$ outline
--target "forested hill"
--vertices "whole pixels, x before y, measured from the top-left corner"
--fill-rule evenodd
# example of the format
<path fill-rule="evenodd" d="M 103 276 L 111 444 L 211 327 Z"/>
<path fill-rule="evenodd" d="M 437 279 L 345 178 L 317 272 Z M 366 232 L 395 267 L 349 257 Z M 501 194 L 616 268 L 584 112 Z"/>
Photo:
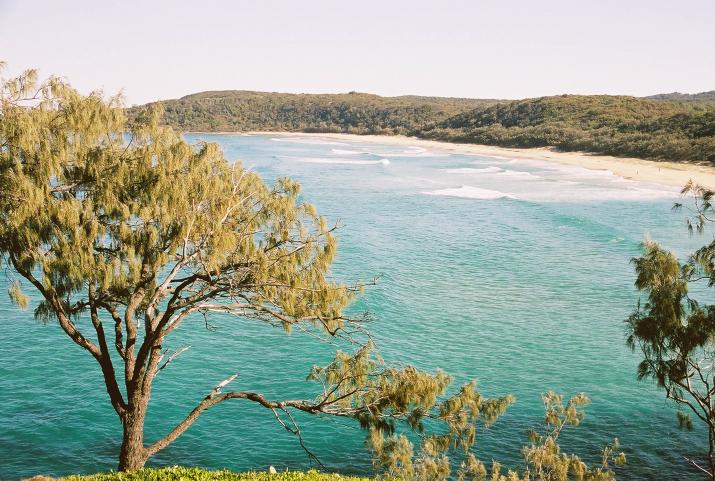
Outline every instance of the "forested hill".
<path fill-rule="evenodd" d="M 164 119 L 167 124 L 184 131 L 292 131 L 315 132 L 344 132 L 360 134 L 407 134 L 431 122 L 440 121 L 482 105 L 495 104 L 496 100 L 483 100 L 416 96 L 384 97 L 364 93 L 332 94 L 293 94 L 247 91 L 209 91 L 186 96 L 179 99 L 163 101 L 165 111 Z M 133 107 L 129 113 L 137 112 L 142 107 Z"/>
<path fill-rule="evenodd" d="M 587 96 L 565 95 L 508 102 L 479 108 L 424 127 L 418 132 L 419 136 L 438 140 L 518 147 L 553 147 L 566 151 L 582 151 L 619 156 L 629 156 L 649 159 L 679 161 L 704 161 L 715 162 L 715 104 L 707 102 L 668 102 L 624 96 Z"/>
<path fill-rule="evenodd" d="M 566 151 L 578 151 L 661 160 L 707 162 L 715 162 L 715 101 L 711 100 L 713 92 L 698 94 L 664 94 L 651 98 L 568 95 L 509 101 L 412 96 L 386 97 L 361 93 L 335 94 L 290 94 L 244 91 L 219 91 L 200 93 L 162 102 L 165 110 L 164 121 L 175 128 L 185 131 L 260 131 L 333 132 L 365 134 L 403 134 L 438 140 L 516 147 L 553 147 Z M 129 108 L 130 116 L 139 113 L 145 106 Z"/>
<path fill-rule="evenodd" d="M 691 102 L 711 102 L 715 103 L 715 90 L 704 92 L 694 94 L 686 94 L 677 92 L 660 94 L 644 97 L 648 99 L 668 101 Z"/>

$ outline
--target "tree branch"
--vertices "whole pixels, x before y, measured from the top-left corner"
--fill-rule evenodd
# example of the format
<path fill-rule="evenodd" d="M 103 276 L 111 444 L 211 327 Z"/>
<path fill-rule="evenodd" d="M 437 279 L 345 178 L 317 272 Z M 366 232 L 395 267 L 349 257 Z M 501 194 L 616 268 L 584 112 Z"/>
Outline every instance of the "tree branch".
<path fill-rule="evenodd" d="M 97 334 L 101 354 L 98 361 L 102 370 L 106 388 L 115 411 L 123 418 L 126 413 L 126 404 L 119 389 L 117 382 L 116 375 L 107 343 L 104 330 L 103 325 L 99 317 L 96 300 L 96 285 L 91 281 L 88 289 L 91 321 Z"/>
<path fill-rule="evenodd" d="M 58 322 L 65 333 L 78 345 L 82 347 L 95 357 L 99 362 L 101 355 L 99 347 L 84 336 L 77 328 L 65 312 L 61 301 L 51 288 L 47 288 L 27 270 L 21 267 L 14 255 L 10 254 L 9 257 L 14 268 L 26 279 L 35 286 L 52 307 L 57 317 Z"/>
<path fill-rule="evenodd" d="M 233 379 L 229 378 L 215 388 L 168 434 L 148 447 L 147 451 L 150 456 L 156 453 L 170 444 L 188 429 L 198 418 L 203 412 L 213 406 L 230 399 L 245 399 L 256 403 L 268 409 L 273 410 L 277 409 L 285 411 L 288 407 L 312 414 L 325 413 L 338 416 L 352 417 L 348 412 L 328 411 L 328 407 L 336 402 L 335 400 L 316 403 L 300 400 L 289 400 L 277 401 L 269 400 L 259 393 L 244 391 L 236 391 L 220 393 L 220 389 Z"/>

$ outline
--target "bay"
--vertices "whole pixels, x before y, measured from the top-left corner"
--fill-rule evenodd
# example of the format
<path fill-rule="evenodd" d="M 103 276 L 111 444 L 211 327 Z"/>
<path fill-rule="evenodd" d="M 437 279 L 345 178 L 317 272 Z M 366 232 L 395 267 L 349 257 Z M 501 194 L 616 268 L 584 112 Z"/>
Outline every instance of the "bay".
<path fill-rule="evenodd" d="M 413 146 L 398 146 L 323 137 L 254 135 L 186 134 L 189 141 L 219 142 L 229 160 L 239 160 L 271 182 L 282 175 L 297 179 L 302 185 L 302 199 L 314 204 L 330 222 L 338 222 L 339 253 L 333 275 L 345 280 L 380 278 L 351 308 L 354 313 L 370 311 L 370 327 L 385 359 L 430 370 L 441 368 L 454 375 L 457 384 L 477 377 L 481 391 L 490 397 L 512 392 L 518 401 L 491 429 L 479 433 L 475 453 L 488 465 L 493 458 L 508 466 L 518 466 L 527 428 L 538 426 L 544 414 L 539 395 L 549 389 L 568 395 L 584 391 L 591 399 L 583 425 L 563 433 L 563 447 L 595 462 L 602 447 L 617 436 L 629 458 L 618 479 L 698 479 L 683 458 L 706 451 L 705 430 L 679 431 L 674 408 L 652 384 L 635 380 L 638 355 L 625 348 L 624 321 L 638 300 L 630 259 L 638 254 L 646 234 L 684 256 L 711 237 L 688 237 L 681 215 L 670 212 L 678 189 L 629 181 L 612 174 L 545 162 L 459 154 Z M 122 429 L 106 398 L 99 370 L 89 355 L 64 338 L 58 326 L 35 323 L 31 309 L 21 312 L 4 296 L 0 298 L 0 479 L 18 479 L 38 474 L 89 473 L 114 469 Z M 147 427 L 149 441 L 165 433 L 220 381 L 237 372 L 236 388 L 255 390 L 278 399 L 313 395 L 318 387 L 304 380 L 312 365 L 328 362 L 334 349 L 296 331 L 290 336 L 261 324 L 216 317 L 210 331 L 200 316 L 176 334 L 167 347 L 192 346 L 156 379 Z M 190 465 L 237 470 L 260 469 L 303 469 L 313 466 L 293 436 L 276 423 L 270 411 L 237 401 L 212 408 L 183 436 L 149 463 L 153 465 Z M 372 473 L 369 454 L 363 444 L 363 434 L 349 422 L 298 416 L 307 444 L 329 469 L 345 473 Z M 5 292 L 14 274 L 0 275 L 0 291 Z M 699 292 L 699 300 L 712 301 L 711 293 Z"/>

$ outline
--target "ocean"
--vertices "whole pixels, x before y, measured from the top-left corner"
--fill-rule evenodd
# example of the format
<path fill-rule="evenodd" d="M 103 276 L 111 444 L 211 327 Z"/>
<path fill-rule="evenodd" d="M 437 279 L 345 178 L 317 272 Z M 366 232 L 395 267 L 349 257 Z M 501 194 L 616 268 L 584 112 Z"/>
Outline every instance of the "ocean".
<path fill-rule="evenodd" d="M 313 204 L 331 222 L 338 223 L 339 254 L 332 273 L 345 281 L 379 279 L 351 308 L 352 312 L 370 311 L 372 319 L 369 326 L 386 361 L 451 372 L 457 384 L 476 378 L 481 392 L 489 397 L 512 393 L 518 401 L 493 427 L 478 432 L 475 454 L 489 466 L 492 460 L 518 468 L 528 428 L 538 427 L 544 415 L 540 395 L 550 389 L 567 396 L 584 391 L 591 399 L 583 425 L 562 432 L 562 449 L 576 452 L 589 462 L 600 460 L 600 449 L 617 436 L 628 457 L 628 465 L 618 472 L 619 479 L 699 479 L 685 459 L 707 450 L 707 434 L 698 425 L 692 433 L 678 429 L 675 408 L 653 384 L 635 379 L 639 355 L 626 348 L 624 321 L 638 300 L 630 258 L 638 255 L 646 235 L 685 256 L 711 237 L 689 237 L 681 214 L 670 211 L 679 189 L 625 180 L 606 171 L 595 171 L 548 162 L 461 154 L 423 148 L 321 137 L 254 135 L 188 134 L 187 140 L 218 142 L 228 157 L 261 174 L 268 183 L 287 175 L 302 183 L 301 198 Z M 14 480 L 38 474 L 90 473 L 115 469 L 122 428 L 107 399 L 98 367 L 88 354 L 70 342 L 55 324 L 44 325 L 32 319 L 32 310 L 22 311 L 0 296 L 0 479 Z M 294 398 L 314 395 L 318 387 L 304 379 L 313 365 L 329 362 L 334 348 L 296 331 L 290 335 L 259 323 L 210 317 L 211 330 L 200 316 L 182 327 L 165 347 L 192 346 L 156 378 L 147 423 L 147 441 L 166 433 L 218 382 L 237 372 L 234 388 L 257 390 L 271 397 Z M 304 469 L 314 466 L 294 437 L 276 422 L 271 411 L 237 400 L 210 409 L 180 439 L 149 462 L 152 466 L 181 464 L 237 470 Z M 360 431 L 352 422 L 298 415 L 305 442 L 329 469 L 344 473 L 372 473 L 371 462 Z M 5 293 L 14 274 L 8 269 L 0 279 L 0 292 Z M 713 301 L 707 290 L 698 298 Z"/>

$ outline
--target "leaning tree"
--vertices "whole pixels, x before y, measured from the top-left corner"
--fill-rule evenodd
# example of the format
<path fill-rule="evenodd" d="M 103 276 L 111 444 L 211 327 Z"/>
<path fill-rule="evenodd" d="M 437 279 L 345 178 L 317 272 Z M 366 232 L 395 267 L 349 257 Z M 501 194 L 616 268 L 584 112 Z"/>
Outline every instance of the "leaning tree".
<path fill-rule="evenodd" d="M 380 360 L 362 320 L 343 313 L 363 285 L 345 285 L 331 280 L 329 270 L 336 251 L 334 232 L 309 204 L 298 201 L 299 186 L 289 179 L 280 179 L 271 187 L 238 163 L 230 164 L 215 144 L 190 145 L 170 129 L 160 126 L 158 109 L 128 121 L 118 97 L 106 101 L 99 92 L 84 96 L 56 77 L 39 84 L 34 70 L 0 84 L 0 259 L 26 281 L 10 284 L 9 297 L 23 309 L 30 302 L 21 287 L 28 285 L 40 294 L 34 316 L 46 322 L 57 322 L 68 339 L 95 359 L 102 373 L 108 398 L 122 425 L 119 470 L 143 468 L 148 459 L 178 438 L 210 407 L 233 399 L 260 405 L 304 445 L 292 412 L 349 418 L 365 431 L 376 465 L 392 477 L 440 481 L 455 473 L 459 480 L 485 480 L 487 469 L 469 450 L 475 444 L 477 424 L 492 424 L 513 402 L 511 395 L 491 400 L 480 395 L 472 381 L 449 393 L 452 377 L 441 371 L 431 374 L 410 367 L 393 367 Z M 338 352 L 328 365 L 311 369 L 308 378 L 316 383 L 316 396 L 305 399 L 273 399 L 251 390 L 228 390 L 236 375 L 232 373 L 196 402 L 195 406 L 163 436 L 147 441 L 143 432 L 155 375 L 183 351 L 166 352 L 166 339 L 197 317 L 229 313 L 235 327 L 256 322 L 345 341 L 353 352 Z M 564 405 L 560 397 L 550 393 L 544 399 L 547 412 L 544 435 L 532 434 L 530 445 L 524 449 L 525 472 L 502 475 L 496 462 L 492 469 L 492 480 L 614 480 L 610 462 L 620 460 L 610 445 L 603 453 L 601 465 L 589 468 L 576 456 L 561 453 L 556 439 L 564 426 L 580 422 L 585 397 L 579 395 Z"/>
<path fill-rule="evenodd" d="M 715 305 L 700 303 L 690 295 L 691 287 L 712 288 L 715 284 L 715 241 L 710 241 L 681 262 L 673 253 L 649 239 L 644 244 L 644 255 L 633 259 L 636 273 L 635 286 L 647 295 L 644 303 L 640 302 L 627 320 L 627 342 L 630 347 L 641 351 L 643 358 L 638 368 L 638 378 L 652 378 L 665 391 L 665 395 L 683 409 L 677 413 L 680 426 L 692 430 L 692 420 L 697 419 L 706 427 L 708 434 L 708 447 L 704 462 L 688 458 L 691 463 L 711 479 L 715 479 Z M 690 196 L 692 203 L 676 203 L 673 210 L 688 209 L 687 225 L 689 232 L 704 233 L 708 224 L 715 221 L 714 192 L 690 181 L 681 192 Z"/>
<path fill-rule="evenodd" d="M 158 109 L 128 121 L 118 97 L 106 101 L 99 92 L 84 96 L 56 77 L 40 83 L 32 70 L 19 77 L 1 82 L 0 98 L 0 256 L 24 281 L 11 283 L 10 296 L 21 308 L 29 303 L 22 286 L 37 290 L 41 299 L 34 312 L 37 318 L 58 323 L 67 338 L 94 358 L 102 372 L 108 398 L 123 427 L 118 469 L 131 470 L 143 467 L 148 459 L 178 438 L 210 407 L 235 399 L 258 404 L 296 435 L 301 435 L 291 411 L 351 418 L 366 431 L 378 463 L 395 472 L 429 475 L 432 469 L 444 471 L 449 449 L 468 448 L 474 443 L 477 422 L 490 423 L 510 405 L 511 398 L 483 399 L 471 382 L 447 396 L 451 378 L 441 371 L 431 375 L 411 367 L 388 367 L 375 355 L 360 318 L 350 318 L 343 313 L 361 286 L 333 282 L 328 271 L 337 249 L 333 231 L 309 204 L 298 201 L 299 185 L 289 179 L 280 179 L 271 187 L 238 163 L 229 163 L 215 144 L 190 145 L 170 129 L 160 126 Z M 313 369 L 309 377 L 316 382 L 316 396 L 308 399 L 270 399 L 255 391 L 227 389 L 233 373 L 208 393 L 161 438 L 145 440 L 144 427 L 153 382 L 158 371 L 180 352 L 169 355 L 164 348 L 167 339 L 195 317 L 215 313 L 231 314 L 236 323 L 260 322 L 288 330 L 299 328 L 347 339 L 356 344 L 351 353 L 339 352 L 328 366 Z M 422 447 L 413 457 L 411 445 L 400 429 L 416 432 Z M 432 434 L 424 433 L 426 424 L 439 430 Z"/>

